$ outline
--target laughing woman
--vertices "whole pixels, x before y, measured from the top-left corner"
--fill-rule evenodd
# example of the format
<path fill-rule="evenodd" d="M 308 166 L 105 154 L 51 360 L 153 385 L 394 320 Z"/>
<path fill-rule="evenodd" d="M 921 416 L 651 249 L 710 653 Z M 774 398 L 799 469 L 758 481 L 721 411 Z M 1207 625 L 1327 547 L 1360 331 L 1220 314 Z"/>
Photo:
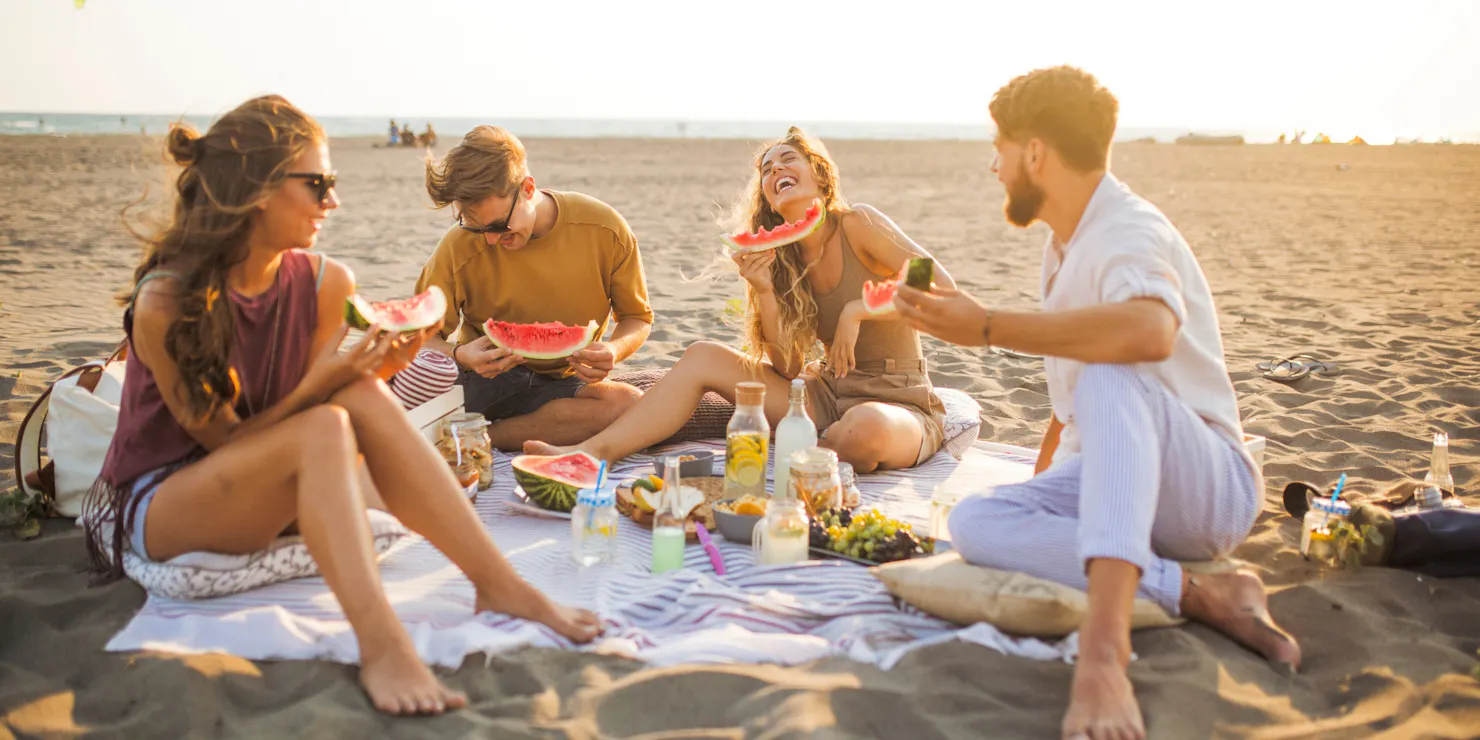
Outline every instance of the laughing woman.
<path fill-rule="evenodd" d="M 435 713 L 464 705 L 466 697 L 443 686 L 419 659 L 409 636 L 384 597 L 364 509 L 377 493 L 392 514 L 430 541 L 468 576 L 477 590 L 476 611 L 498 611 L 543 623 L 574 642 L 590 641 L 600 630 L 595 614 L 556 605 L 517 575 L 485 533 L 445 463 L 423 442 L 382 380 L 407 364 L 429 332 L 406 339 L 372 330 L 346 353 L 337 351 L 346 331 L 341 308 L 354 289 L 352 273 L 331 259 L 309 253 L 326 216 L 339 205 L 325 134 L 316 122 L 277 95 L 251 99 L 217 121 L 203 137 L 186 126 L 171 129 L 167 150 L 180 166 L 172 223 L 147 242 L 123 318 L 130 351 L 117 431 L 86 511 L 93 565 L 109 580 L 121 576 L 124 548 L 159 563 L 194 550 L 241 555 L 261 550 L 295 523 L 354 631 L 359 645 L 361 683 L 375 706 L 388 713 Z"/>
<path fill-rule="evenodd" d="M 683 426 L 707 390 L 733 401 L 737 382 L 760 380 L 767 385 L 765 413 L 774 427 L 788 410 L 788 382 L 798 376 L 806 378 L 809 413 L 825 436 L 819 441 L 860 472 L 911 467 L 931 457 L 944 441 L 944 408 L 930 385 L 918 333 L 892 315 L 869 315 L 860 299 L 865 281 L 895 277 L 910 258 L 928 255 L 884 215 L 868 205 L 850 205 L 841 193 L 838 170 L 821 143 L 796 128 L 758 151 L 738 221 L 750 232 L 801 220 L 814 199 L 821 200 L 827 212 L 824 225 L 802 240 L 759 254 L 736 253 L 733 257 L 747 286 L 747 354 L 720 343 L 701 341 L 690 346 L 675 367 L 636 404 L 606 430 L 576 447 L 611 462 L 664 440 Z M 534 441 L 524 446 L 528 452 L 549 453 L 562 449 Z M 951 277 L 937 265 L 936 283 L 953 288 Z M 820 341 L 824 348 L 819 359 L 814 348 Z"/>

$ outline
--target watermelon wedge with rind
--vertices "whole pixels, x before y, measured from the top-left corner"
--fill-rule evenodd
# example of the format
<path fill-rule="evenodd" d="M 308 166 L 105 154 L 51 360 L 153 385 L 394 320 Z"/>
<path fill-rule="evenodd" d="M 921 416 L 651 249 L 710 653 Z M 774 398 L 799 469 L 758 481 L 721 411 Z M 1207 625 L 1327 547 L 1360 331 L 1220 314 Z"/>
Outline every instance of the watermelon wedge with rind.
<path fill-rule="evenodd" d="M 491 319 L 483 324 L 483 331 L 495 345 L 523 358 L 537 360 L 549 360 L 566 358 L 594 342 L 599 326 L 595 321 L 589 322 L 585 327 L 569 326 L 559 322 L 524 324 L 495 321 Z"/>
<path fill-rule="evenodd" d="M 898 281 L 891 279 L 877 282 L 871 281 L 865 281 L 862 292 L 862 299 L 866 310 L 872 315 L 881 315 L 891 313 L 896 311 L 893 301 L 896 292 Z"/>
<path fill-rule="evenodd" d="M 578 451 L 559 455 L 519 455 L 510 462 L 516 482 L 529 499 L 542 508 L 553 511 L 568 512 L 574 508 L 579 490 L 595 487 L 599 474 L 600 462 L 587 453 Z"/>
<path fill-rule="evenodd" d="M 736 252 L 753 253 L 762 252 L 792 243 L 811 235 L 820 227 L 827 215 L 820 199 L 815 199 L 800 221 L 780 225 L 773 229 L 762 228 L 759 232 L 751 233 L 744 232 L 722 236 L 723 241 Z"/>
<path fill-rule="evenodd" d="M 438 286 L 430 286 L 427 290 L 411 298 L 378 303 L 372 303 L 356 293 L 347 299 L 345 307 L 345 320 L 350 327 L 362 331 L 367 329 L 373 324 L 378 325 L 381 330 L 394 333 L 414 332 L 438 324 L 445 316 L 447 305 L 445 293 Z"/>

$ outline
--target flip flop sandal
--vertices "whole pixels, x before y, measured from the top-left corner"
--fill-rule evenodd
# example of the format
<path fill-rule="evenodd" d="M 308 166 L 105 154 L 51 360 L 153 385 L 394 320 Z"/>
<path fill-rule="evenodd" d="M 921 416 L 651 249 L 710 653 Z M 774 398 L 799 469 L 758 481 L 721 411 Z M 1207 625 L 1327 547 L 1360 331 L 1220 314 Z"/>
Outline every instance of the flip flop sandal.
<path fill-rule="evenodd" d="M 1285 364 L 1305 364 L 1305 360 L 1317 363 L 1322 362 L 1319 358 L 1307 353 L 1299 353 L 1284 358 L 1256 363 L 1256 369 L 1265 372 L 1270 372 Z"/>
<path fill-rule="evenodd" d="M 1313 366 L 1297 360 L 1288 359 L 1269 363 L 1260 363 L 1269 366 L 1260 370 L 1263 378 L 1280 382 L 1291 383 L 1301 380 L 1308 376 Z"/>
<path fill-rule="evenodd" d="M 1301 481 L 1297 481 L 1287 484 L 1283 491 L 1282 500 L 1287 514 L 1296 519 L 1302 519 L 1311 507 L 1311 502 L 1321 494 L 1318 488 L 1313 484 Z"/>

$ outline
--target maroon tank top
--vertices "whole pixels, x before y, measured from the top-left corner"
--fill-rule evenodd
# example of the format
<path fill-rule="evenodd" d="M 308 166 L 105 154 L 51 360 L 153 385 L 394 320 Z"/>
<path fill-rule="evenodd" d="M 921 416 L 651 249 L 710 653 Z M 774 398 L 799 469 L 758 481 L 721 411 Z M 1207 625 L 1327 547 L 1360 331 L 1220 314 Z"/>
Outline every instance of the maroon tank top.
<path fill-rule="evenodd" d="M 289 393 L 306 375 L 317 321 L 317 275 L 306 252 L 295 250 L 284 253 L 274 284 L 257 296 L 248 297 L 229 291 L 235 325 L 231 365 L 236 371 L 242 388 L 235 410 L 242 420 L 273 405 Z M 205 455 L 205 450 L 177 421 L 164 402 L 152 373 L 141 362 L 131 359 L 126 364 L 118 424 L 99 476 L 115 487 L 128 487 L 144 473 Z M 132 307 L 125 311 L 124 324 L 132 355 Z"/>

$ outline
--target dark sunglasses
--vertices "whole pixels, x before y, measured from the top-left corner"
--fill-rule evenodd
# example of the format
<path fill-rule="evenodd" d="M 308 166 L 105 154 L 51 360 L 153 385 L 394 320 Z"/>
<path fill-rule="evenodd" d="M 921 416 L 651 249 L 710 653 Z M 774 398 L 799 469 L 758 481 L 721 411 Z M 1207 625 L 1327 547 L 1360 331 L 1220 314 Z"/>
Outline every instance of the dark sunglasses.
<path fill-rule="evenodd" d="M 336 187 L 337 181 L 337 172 L 321 173 L 302 173 L 290 172 L 285 175 L 286 178 L 301 179 L 306 180 L 309 187 L 315 189 L 320 203 L 326 202 L 330 191 Z"/>
<path fill-rule="evenodd" d="M 522 184 L 514 194 L 508 214 L 501 221 L 480 227 L 467 226 L 460 210 L 457 215 L 457 224 L 465 231 L 475 234 L 501 234 L 509 231 L 509 224 L 523 190 Z"/>

